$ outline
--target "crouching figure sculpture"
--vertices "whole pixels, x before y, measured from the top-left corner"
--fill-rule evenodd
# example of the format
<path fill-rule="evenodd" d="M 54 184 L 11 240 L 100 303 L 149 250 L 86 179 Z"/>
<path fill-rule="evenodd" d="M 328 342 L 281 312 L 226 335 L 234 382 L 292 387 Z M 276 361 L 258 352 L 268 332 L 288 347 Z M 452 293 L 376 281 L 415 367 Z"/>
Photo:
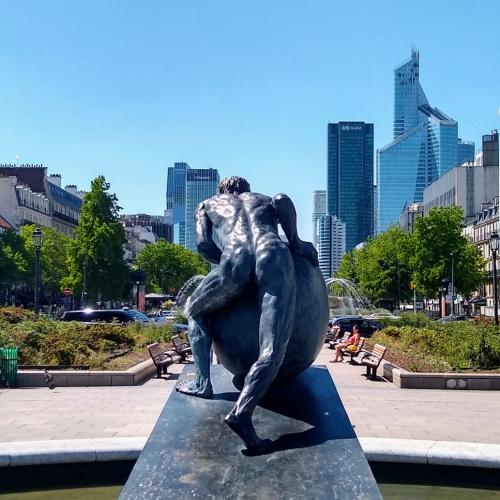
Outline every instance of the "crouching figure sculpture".
<path fill-rule="evenodd" d="M 275 379 L 286 379 L 299 374 L 313 362 L 322 346 L 328 323 L 328 302 L 325 284 L 318 266 L 317 254 L 312 244 L 298 239 L 295 208 L 291 200 L 281 193 L 273 198 L 250 192 L 248 181 L 239 177 L 230 177 L 223 180 L 219 186 L 217 195 L 200 204 L 195 215 L 198 252 L 217 266 L 202 280 L 186 304 L 186 313 L 189 323 L 189 334 L 195 365 L 195 379 L 177 388 L 179 392 L 203 398 L 211 398 L 213 393 L 210 377 L 210 350 L 212 343 L 220 362 L 244 384 L 239 398 L 225 420 L 231 429 L 238 434 L 250 451 L 258 451 L 267 445 L 267 440 L 259 439 L 251 420 L 254 409 Z M 277 235 L 279 222 L 288 240 L 288 245 Z"/>

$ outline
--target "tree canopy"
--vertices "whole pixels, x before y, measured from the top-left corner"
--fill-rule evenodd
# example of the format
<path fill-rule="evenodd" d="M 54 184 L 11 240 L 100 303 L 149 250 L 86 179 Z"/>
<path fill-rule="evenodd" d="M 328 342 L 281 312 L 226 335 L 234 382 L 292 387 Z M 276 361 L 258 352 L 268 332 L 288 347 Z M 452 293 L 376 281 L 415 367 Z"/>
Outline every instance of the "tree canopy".
<path fill-rule="evenodd" d="M 398 226 L 391 226 L 387 231 L 369 239 L 361 249 L 349 252 L 344 256 L 336 276 L 348 279 L 358 285 L 363 294 L 375 302 L 382 299 L 389 299 L 395 302 L 399 302 L 408 298 L 410 294 L 410 272 L 408 260 L 411 242 L 411 236 Z"/>
<path fill-rule="evenodd" d="M 141 251 L 136 259 L 135 266 L 142 269 L 146 272 L 147 287 L 149 291 L 171 294 L 176 294 L 183 284 L 194 275 L 205 274 L 209 271 L 209 264 L 205 261 L 197 254 L 187 249 L 180 245 L 170 243 L 164 239 L 160 239 L 157 243 L 146 245 Z"/>
<path fill-rule="evenodd" d="M 418 292 L 422 295 L 429 298 L 435 297 L 443 278 L 453 278 L 456 292 L 468 297 L 485 281 L 484 262 L 477 250 L 462 234 L 463 211 L 460 207 L 432 208 L 426 217 L 418 217 L 413 234 L 408 233 L 395 224 L 386 231 L 369 239 L 362 249 L 350 251 L 344 256 L 336 276 L 349 279 L 358 285 L 362 293 L 373 301 L 389 299 L 396 303 L 410 299 L 412 293 L 410 284 L 414 283 Z"/>
<path fill-rule="evenodd" d="M 8 230 L 0 234 L 0 285 L 6 285 L 8 289 L 12 284 L 22 280 L 25 278 L 28 267 L 27 257 L 22 238 L 13 230 Z"/>
<path fill-rule="evenodd" d="M 430 297 L 436 294 L 443 278 L 449 278 L 453 276 L 455 288 L 458 293 L 468 296 L 484 282 L 485 274 L 483 269 L 484 263 L 476 248 L 462 234 L 463 211 L 461 207 L 432 208 L 427 217 L 421 217 L 416 220 L 413 236 L 413 249 L 410 261 L 413 272 L 413 277 L 418 289 Z"/>
<path fill-rule="evenodd" d="M 63 287 L 63 280 L 67 277 L 69 272 L 68 261 L 68 250 L 71 238 L 52 228 L 47 228 L 43 227 L 39 229 L 43 232 L 43 244 L 40 253 L 40 260 L 41 282 L 42 290 L 45 294 L 58 295 Z M 20 234 L 25 251 L 27 266 L 27 280 L 32 282 L 34 278 L 35 256 L 32 241 L 32 235 L 35 229 L 35 225 L 22 226 Z"/>
<path fill-rule="evenodd" d="M 129 270 L 123 258 L 123 246 L 125 242 L 124 228 L 117 218 L 120 209 L 116 195 L 109 193 L 110 185 L 103 176 L 99 176 L 91 182 L 91 190 L 85 195 L 83 204 L 80 211 L 80 220 L 75 232 L 75 238 L 71 243 L 69 249 L 69 260 L 70 275 L 65 284 L 70 286 L 79 294 L 84 287 L 90 299 L 112 299 L 124 297 L 125 286 L 128 282 Z"/>

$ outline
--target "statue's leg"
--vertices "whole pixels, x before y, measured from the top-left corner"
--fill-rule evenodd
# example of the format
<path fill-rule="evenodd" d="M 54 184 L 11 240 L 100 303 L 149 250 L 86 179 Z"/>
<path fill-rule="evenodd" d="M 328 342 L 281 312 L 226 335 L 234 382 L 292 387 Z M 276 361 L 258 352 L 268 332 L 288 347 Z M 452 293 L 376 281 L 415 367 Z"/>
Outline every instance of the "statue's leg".
<path fill-rule="evenodd" d="M 259 336 L 260 348 L 259 357 L 250 369 L 246 377 L 243 389 L 234 407 L 224 420 L 236 432 L 245 443 L 249 450 L 257 450 L 263 445 L 263 441 L 256 434 L 251 418 L 254 410 L 259 401 L 265 394 L 274 380 L 282 363 L 293 327 L 295 316 L 295 273 L 292 259 L 287 248 L 285 255 L 279 255 L 284 252 L 275 253 L 271 266 L 264 266 L 268 269 L 262 269 L 257 274 L 261 304 L 261 315 L 259 327 Z"/>
<path fill-rule="evenodd" d="M 205 318 L 234 298 L 237 291 L 236 285 L 230 282 L 220 269 L 215 269 L 205 277 L 187 302 L 185 310 L 188 318 L 189 328 L 188 335 L 193 355 L 195 372 L 195 379 L 176 388 L 179 392 L 203 398 L 211 398 L 213 394 L 212 386 L 210 380 L 210 350 L 212 342 L 212 338 Z"/>

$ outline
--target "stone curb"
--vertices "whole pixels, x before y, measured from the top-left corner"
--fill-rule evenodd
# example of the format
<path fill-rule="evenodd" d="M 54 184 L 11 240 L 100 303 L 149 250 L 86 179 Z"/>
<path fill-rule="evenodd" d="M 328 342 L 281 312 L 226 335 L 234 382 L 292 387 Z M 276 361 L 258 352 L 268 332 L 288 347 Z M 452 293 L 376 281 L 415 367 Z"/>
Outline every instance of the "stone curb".
<path fill-rule="evenodd" d="M 111 438 L 13 442 L 0 443 L 0 467 L 91 462 L 101 462 L 127 460 L 136 460 L 147 442 L 147 437 L 131 437 L 129 438 Z M 369 462 L 379 462 L 416 463 L 435 465 L 444 465 L 500 469 L 500 445 L 479 443 L 383 438 L 359 438 L 359 442 Z"/>
<path fill-rule="evenodd" d="M 54 382 L 57 387 L 81 387 L 104 386 L 130 386 L 137 385 L 150 378 L 156 373 L 156 368 L 152 360 L 146 360 L 126 370 L 116 371 L 100 371 L 92 370 L 88 371 L 72 370 L 50 371 L 54 378 Z M 42 370 L 19 370 L 17 377 L 17 387 L 46 387 L 45 375 Z"/>
<path fill-rule="evenodd" d="M 136 460 L 140 454 L 147 441 L 146 437 L 131 437 L 129 438 L 110 438 L 88 439 L 58 440 L 0 443 L 0 467 L 51 464 L 77 463 L 88 462 L 102 462 L 122 460 Z"/>
<path fill-rule="evenodd" d="M 442 441 L 400 439 L 389 438 L 358 438 L 368 461 L 379 462 L 417 463 L 433 465 L 444 465 L 500 469 L 500 444 L 494 444 Z"/>
<path fill-rule="evenodd" d="M 429 389 L 452 390 L 500 390 L 500 374 L 474 373 L 424 373 L 410 372 L 388 362 L 381 362 L 381 370 L 385 378 L 400 388 L 405 389 Z"/>

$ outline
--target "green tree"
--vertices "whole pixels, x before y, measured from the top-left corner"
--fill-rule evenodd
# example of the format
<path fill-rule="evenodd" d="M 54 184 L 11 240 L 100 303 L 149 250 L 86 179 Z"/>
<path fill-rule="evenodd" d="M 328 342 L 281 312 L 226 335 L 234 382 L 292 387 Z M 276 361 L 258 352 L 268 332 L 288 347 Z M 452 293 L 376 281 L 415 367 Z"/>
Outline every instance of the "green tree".
<path fill-rule="evenodd" d="M 451 278 L 453 273 L 455 288 L 461 294 L 468 296 L 484 282 L 485 276 L 483 268 L 484 262 L 477 250 L 462 234 L 463 211 L 461 207 L 444 207 L 431 209 L 428 216 L 417 219 L 413 233 L 414 245 L 414 250 L 411 257 L 411 266 L 413 270 L 413 276 L 417 286 L 427 297 L 435 297 L 443 277 Z"/>
<path fill-rule="evenodd" d="M 22 281 L 26 277 L 27 273 L 28 265 L 26 252 L 23 243 L 23 239 L 14 230 L 8 230 L 0 234 L 0 287 L 7 293 L 15 283 Z"/>
<path fill-rule="evenodd" d="M 137 268 L 143 269 L 146 273 L 147 286 L 149 291 L 153 291 L 161 293 L 176 294 L 183 284 L 194 275 L 205 274 L 209 271 L 209 264 L 197 254 L 187 249 L 180 245 L 170 243 L 164 239 L 160 239 L 157 243 L 146 245 L 141 251 L 137 257 L 135 264 Z"/>
<path fill-rule="evenodd" d="M 369 239 L 358 255 L 358 267 L 359 284 L 362 292 L 374 302 L 384 299 L 389 299 L 396 303 L 409 300 L 411 293 L 410 287 L 411 279 L 411 271 L 409 263 L 409 257 L 412 251 L 412 236 L 397 225 L 393 225 L 383 233 Z"/>
<path fill-rule="evenodd" d="M 68 250 L 71 238 L 52 228 L 41 227 L 43 235 L 43 244 L 40 253 L 41 288 L 44 294 L 59 295 L 63 286 L 63 281 L 69 276 L 68 255 Z M 31 284 L 34 280 L 35 256 L 32 240 L 32 234 L 36 227 L 35 225 L 26 225 L 21 228 L 21 237 L 23 241 L 27 263 L 28 277 Z"/>
<path fill-rule="evenodd" d="M 110 184 L 105 180 L 104 176 L 99 176 L 91 182 L 91 190 L 85 195 L 83 204 L 80 211 L 80 220 L 75 232 L 75 239 L 70 243 L 68 260 L 70 271 L 70 277 L 64 283 L 73 288 L 78 295 L 84 287 L 89 299 L 115 299 L 123 297 L 125 292 L 125 287 L 129 280 L 129 270 L 123 258 L 123 245 L 125 241 L 124 228 L 118 220 L 118 214 L 120 209 L 116 195 L 109 193 Z"/>
<path fill-rule="evenodd" d="M 346 279 L 350 281 L 356 285 L 359 285 L 359 258 L 361 250 L 354 249 L 344 254 L 340 263 L 339 268 L 335 274 L 335 277 L 340 278 Z"/>

